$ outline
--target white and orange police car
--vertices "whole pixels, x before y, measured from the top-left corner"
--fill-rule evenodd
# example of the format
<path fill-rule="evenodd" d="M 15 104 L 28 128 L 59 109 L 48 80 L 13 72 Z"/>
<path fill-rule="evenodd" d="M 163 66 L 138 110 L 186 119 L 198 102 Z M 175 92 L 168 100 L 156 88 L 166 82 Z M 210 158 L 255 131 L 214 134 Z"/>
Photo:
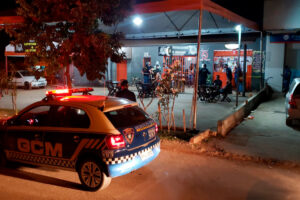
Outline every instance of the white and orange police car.
<path fill-rule="evenodd" d="M 7 120 L 1 122 L 0 133 L 0 144 L 1 162 L 3 165 L 7 161 L 11 161 L 36 165 L 57 167 L 64 169 L 77 171 L 81 182 L 87 189 L 93 191 L 107 187 L 113 177 L 124 175 L 145 165 L 157 157 L 160 151 L 160 141 L 157 134 L 158 130 L 157 124 L 134 102 L 121 98 L 102 96 L 90 95 L 92 88 L 69 89 L 47 91 L 46 98 L 27 107 L 18 114 Z M 72 95 L 78 92 L 82 93 L 82 95 Z"/>

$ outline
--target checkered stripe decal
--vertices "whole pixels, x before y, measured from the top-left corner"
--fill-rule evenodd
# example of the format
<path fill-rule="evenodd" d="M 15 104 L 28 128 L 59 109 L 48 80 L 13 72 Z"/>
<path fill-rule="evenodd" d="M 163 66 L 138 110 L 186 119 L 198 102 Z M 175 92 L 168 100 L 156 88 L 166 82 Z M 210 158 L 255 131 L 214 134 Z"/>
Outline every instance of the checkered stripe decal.
<path fill-rule="evenodd" d="M 8 158 L 16 161 L 26 161 L 32 163 L 43 164 L 50 165 L 67 168 L 75 168 L 75 161 L 70 161 L 65 159 L 55 158 L 37 155 L 30 154 L 28 153 L 24 153 L 12 151 L 6 151 L 6 154 Z"/>
<path fill-rule="evenodd" d="M 110 165 L 123 163 L 134 159 L 134 158 L 140 154 L 144 153 L 145 152 L 153 149 L 160 146 L 160 142 L 158 142 L 158 143 L 140 151 L 135 153 L 124 156 L 113 158 L 103 158 L 103 160 L 106 164 Z"/>

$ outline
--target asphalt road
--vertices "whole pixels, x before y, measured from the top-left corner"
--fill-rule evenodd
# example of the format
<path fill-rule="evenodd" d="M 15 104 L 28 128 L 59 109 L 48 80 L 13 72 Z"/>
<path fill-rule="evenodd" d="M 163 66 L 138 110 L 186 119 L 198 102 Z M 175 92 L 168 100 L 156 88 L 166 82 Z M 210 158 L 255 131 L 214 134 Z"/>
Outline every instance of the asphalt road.
<path fill-rule="evenodd" d="M 127 199 L 133 200 L 138 199 L 162 199 L 166 200 L 171 199 L 195 199 L 199 200 L 206 199 L 228 199 L 232 200 L 237 199 L 270 199 L 274 200 L 293 199 L 300 199 L 300 174 L 293 170 L 278 168 L 273 168 L 263 165 L 246 162 L 231 161 L 194 154 L 190 154 L 163 149 L 161 153 L 157 159 L 148 165 L 136 171 L 124 176 L 113 179 L 111 184 L 106 190 L 94 192 L 83 191 L 79 182 L 79 178 L 75 172 L 56 170 L 45 168 L 21 167 L 14 169 L 6 169 L 0 171 L 0 199 L 28 199 L 32 200 L 37 199 L 102 199 L 110 200 Z"/>

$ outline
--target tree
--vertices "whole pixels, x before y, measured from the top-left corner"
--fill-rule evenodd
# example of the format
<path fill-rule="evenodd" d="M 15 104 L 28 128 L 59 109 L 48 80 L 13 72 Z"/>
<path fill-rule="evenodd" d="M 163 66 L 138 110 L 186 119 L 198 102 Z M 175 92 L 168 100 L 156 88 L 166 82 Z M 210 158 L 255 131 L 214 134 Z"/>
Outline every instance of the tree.
<path fill-rule="evenodd" d="M 180 66 L 179 62 L 175 62 L 174 64 L 170 65 L 168 70 L 163 74 L 163 77 L 159 85 L 156 89 L 156 94 L 159 100 L 158 101 L 159 106 L 160 106 L 160 104 L 163 109 L 163 116 L 167 122 L 168 132 L 170 132 L 170 124 L 171 126 L 170 118 L 171 116 L 174 129 L 175 129 L 175 119 L 173 118 L 174 114 L 175 99 L 178 95 L 179 91 L 177 90 L 179 89 L 173 86 L 178 85 L 177 83 L 178 79 L 173 76 L 177 75 L 181 67 Z M 171 113 L 170 112 L 170 104 L 172 100 Z"/>
<path fill-rule="evenodd" d="M 128 16 L 131 10 L 131 2 L 120 0 L 15 0 L 19 6 L 16 13 L 24 18 L 24 23 L 17 26 L 8 27 L 6 30 L 11 36 L 15 38 L 14 45 L 30 43 L 33 44 L 33 48 L 29 49 L 28 54 L 25 59 L 26 66 L 33 66 L 40 62 L 47 63 L 46 70 L 47 74 L 52 74 L 65 67 L 68 87 L 71 87 L 71 80 L 69 72 L 69 64 L 73 62 L 83 77 L 85 73 L 88 80 L 100 79 L 105 76 L 106 67 L 109 57 L 114 62 L 119 62 L 123 60 L 126 55 L 118 50 L 121 48 L 120 40 L 123 34 L 117 33 L 108 34 L 102 31 L 100 27 L 107 26 L 111 26 L 119 22 L 127 16 Z"/>

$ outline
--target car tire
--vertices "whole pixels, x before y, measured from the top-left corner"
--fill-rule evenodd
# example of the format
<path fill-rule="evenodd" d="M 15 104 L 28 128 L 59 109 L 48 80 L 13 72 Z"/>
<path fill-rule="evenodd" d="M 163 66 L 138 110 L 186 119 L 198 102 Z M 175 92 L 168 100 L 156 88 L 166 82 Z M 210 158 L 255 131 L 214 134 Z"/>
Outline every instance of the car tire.
<path fill-rule="evenodd" d="M 97 160 L 93 159 L 84 159 L 80 164 L 78 170 L 78 174 L 81 182 L 87 190 L 92 191 L 102 190 L 106 188 L 110 183 L 111 182 L 111 178 L 109 177 L 103 172 L 101 164 Z"/>
<path fill-rule="evenodd" d="M 29 82 L 25 82 L 24 85 L 24 89 L 29 90 L 31 89 L 31 84 Z"/>
<path fill-rule="evenodd" d="M 3 149 L 0 149 L 0 168 L 3 168 L 7 166 L 7 160 L 4 152 Z"/>
<path fill-rule="evenodd" d="M 292 126 L 293 124 L 293 120 L 288 118 L 286 120 L 286 125 L 288 126 Z"/>

